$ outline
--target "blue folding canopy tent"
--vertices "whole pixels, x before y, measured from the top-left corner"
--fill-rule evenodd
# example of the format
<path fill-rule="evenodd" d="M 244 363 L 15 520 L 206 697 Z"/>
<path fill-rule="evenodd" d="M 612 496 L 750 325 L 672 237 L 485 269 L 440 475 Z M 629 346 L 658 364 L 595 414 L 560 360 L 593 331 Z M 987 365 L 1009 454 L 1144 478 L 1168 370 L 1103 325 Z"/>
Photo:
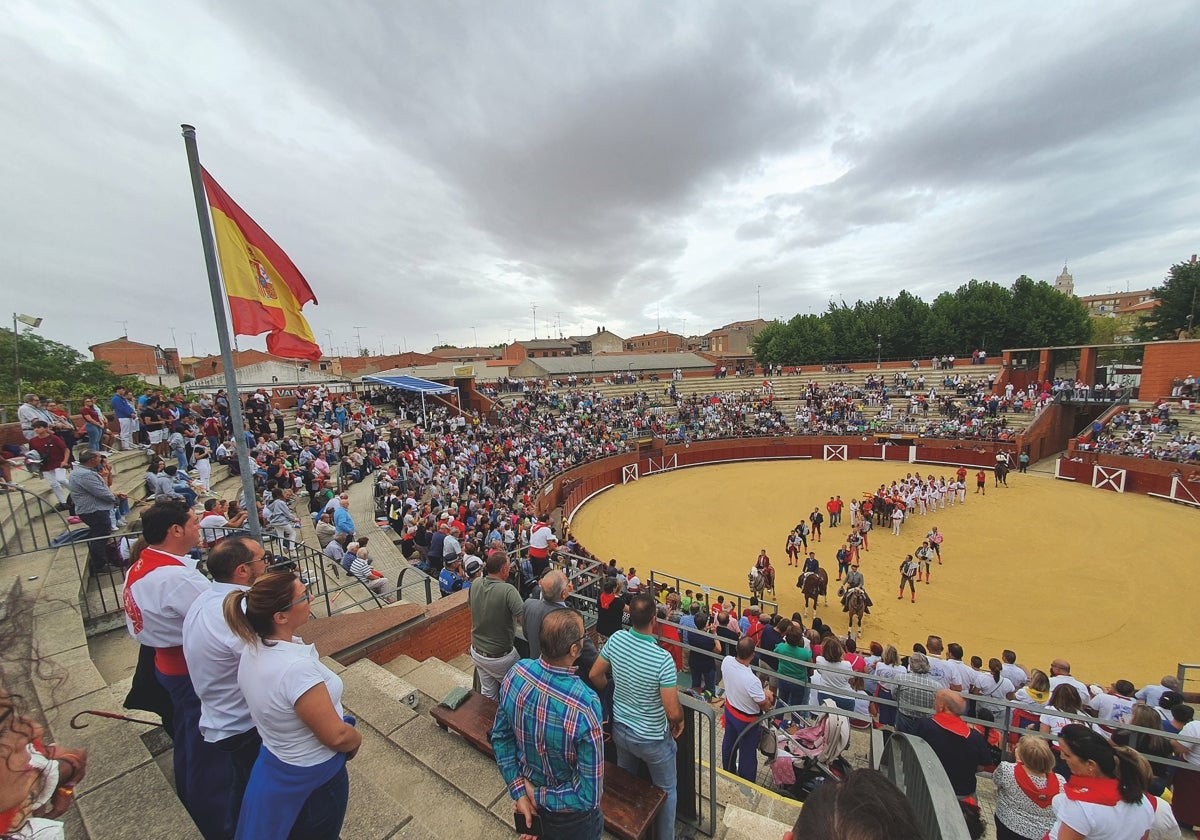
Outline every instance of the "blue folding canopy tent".
<path fill-rule="evenodd" d="M 426 395 L 435 395 L 453 393 L 459 396 L 458 403 L 461 412 L 461 396 L 457 387 L 442 384 L 410 375 L 367 375 L 362 377 L 363 381 L 380 384 L 399 389 L 419 393 L 421 398 L 423 423 L 427 421 L 427 414 L 425 400 Z"/>

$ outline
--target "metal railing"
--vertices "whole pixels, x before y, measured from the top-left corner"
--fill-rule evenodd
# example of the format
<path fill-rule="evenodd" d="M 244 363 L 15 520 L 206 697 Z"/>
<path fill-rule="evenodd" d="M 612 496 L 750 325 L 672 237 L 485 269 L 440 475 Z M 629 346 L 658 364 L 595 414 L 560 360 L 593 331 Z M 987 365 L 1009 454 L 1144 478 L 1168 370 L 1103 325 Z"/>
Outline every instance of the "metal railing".
<path fill-rule="evenodd" d="M 811 681 L 812 675 L 828 672 L 848 678 L 847 671 L 822 664 L 800 660 L 762 648 L 755 648 L 758 655 L 804 668 L 809 674 L 809 682 L 798 682 L 760 665 L 752 666 L 756 673 L 771 680 L 808 688 L 824 697 L 860 701 L 867 698 L 878 709 L 900 710 L 903 704 L 894 697 L 894 688 L 904 684 L 904 680 L 857 673 L 853 674 L 888 690 L 893 696 L 866 695 L 830 685 L 816 684 Z M 969 724 L 997 730 L 1001 733 L 1001 760 L 1013 761 L 1015 742 L 1021 735 L 1030 735 L 1052 741 L 1055 736 L 1027 726 L 1047 707 L 965 692 L 958 692 L 965 702 L 1003 710 L 992 720 L 965 713 L 962 718 Z M 686 655 L 694 650 L 720 661 L 722 646 L 731 641 L 713 633 L 690 629 L 675 622 L 660 619 L 658 637 L 665 647 L 679 647 Z M 1099 720 L 1093 716 L 1050 709 L 1054 716 L 1090 726 L 1100 724 L 1114 732 L 1123 731 L 1132 734 L 1161 736 L 1173 744 L 1200 745 L 1200 739 L 1112 720 Z M 1145 755 L 1155 769 L 1169 767 L 1195 770 L 1195 766 L 1176 759 Z M 683 642 L 683 632 L 712 638 L 718 643 L 715 652 Z M 662 626 L 674 627 L 680 634 L 679 641 L 663 635 Z M 932 708 L 915 710 L 909 705 L 906 714 L 932 715 Z M 881 731 L 895 731 L 893 726 L 880 723 Z M 1200 668 L 1200 665 L 1182 665 L 1184 669 Z"/>
<path fill-rule="evenodd" d="M 723 596 L 725 600 L 721 602 L 729 608 L 735 608 L 740 616 L 749 605 L 753 596 L 722 589 L 679 577 L 669 573 L 652 569 L 649 574 L 650 586 L 673 587 L 682 598 L 685 588 L 692 588 L 694 597 L 702 595 L 710 607 L 717 602 L 712 599 L 716 596 Z M 758 598 L 757 603 L 765 614 L 778 610 L 778 603 Z"/>
<path fill-rule="evenodd" d="M 59 537 L 72 529 L 65 513 L 57 510 L 54 503 L 42 498 L 39 494 L 20 485 L 0 481 L 0 557 L 13 557 L 44 550 L 68 547 L 69 542 L 56 542 Z M 56 535 L 52 534 L 52 530 L 60 532 Z"/>
<path fill-rule="evenodd" d="M 892 735 L 884 749 L 879 770 L 903 792 L 922 829 L 921 835 L 928 840 L 970 840 L 966 824 L 962 817 L 959 803 L 943 766 L 931 747 L 922 739 L 897 733 Z"/>

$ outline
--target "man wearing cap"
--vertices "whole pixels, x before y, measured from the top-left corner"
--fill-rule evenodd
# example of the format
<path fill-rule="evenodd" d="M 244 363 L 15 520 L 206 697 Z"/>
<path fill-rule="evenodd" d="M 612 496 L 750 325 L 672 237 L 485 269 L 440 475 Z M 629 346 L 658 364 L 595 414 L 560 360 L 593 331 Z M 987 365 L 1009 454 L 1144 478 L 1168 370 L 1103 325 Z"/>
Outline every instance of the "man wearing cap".
<path fill-rule="evenodd" d="M 859 570 L 859 563 L 855 561 L 848 572 L 840 592 L 842 596 L 843 612 L 848 612 L 849 596 L 853 589 L 857 588 L 861 590 L 865 599 L 865 611 L 868 615 L 873 602 L 865 589 L 865 578 Z"/>
<path fill-rule="evenodd" d="M 548 522 L 549 514 L 540 514 L 530 532 L 529 556 L 533 569 L 535 579 L 539 579 L 549 566 L 549 558 L 551 553 L 558 550 L 557 540 Z"/>
<path fill-rule="evenodd" d="M 516 588 L 507 582 L 512 568 L 507 554 L 502 551 L 491 551 L 485 563 L 485 576 L 473 584 L 469 590 L 468 599 L 472 623 L 470 655 L 475 665 L 482 695 L 494 700 L 498 698 L 501 681 L 511 667 L 519 659 L 514 643 L 517 623 L 523 616 L 524 604 Z"/>
<path fill-rule="evenodd" d="M 439 590 L 444 597 L 452 594 L 463 589 L 466 583 L 466 579 L 462 561 L 457 557 L 444 559 L 443 568 L 439 574 L 438 581 Z"/>
<path fill-rule="evenodd" d="M 479 557 L 473 556 L 468 556 L 464 562 L 463 567 L 466 580 L 463 585 L 463 589 L 469 589 L 473 583 L 477 580 L 484 569 L 484 563 Z"/>

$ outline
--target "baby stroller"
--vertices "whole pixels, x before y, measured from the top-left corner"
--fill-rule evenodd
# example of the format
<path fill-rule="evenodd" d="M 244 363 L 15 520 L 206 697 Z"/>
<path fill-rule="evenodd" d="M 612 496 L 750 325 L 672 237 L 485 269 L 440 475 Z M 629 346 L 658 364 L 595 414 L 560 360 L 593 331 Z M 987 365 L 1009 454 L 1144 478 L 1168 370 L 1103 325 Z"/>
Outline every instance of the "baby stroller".
<path fill-rule="evenodd" d="M 817 714 L 814 721 L 808 726 L 786 723 L 782 726 L 770 725 L 776 737 L 776 753 L 771 765 L 773 778 L 782 793 L 803 802 L 818 785 L 829 779 L 840 781 L 851 771 L 850 765 L 841 755 L 850 745 L 850 720 L 845 716 L 829 712 Z M 821 704 L 831 709 L 837 708 L 833 700 L 827 698 Z"/>

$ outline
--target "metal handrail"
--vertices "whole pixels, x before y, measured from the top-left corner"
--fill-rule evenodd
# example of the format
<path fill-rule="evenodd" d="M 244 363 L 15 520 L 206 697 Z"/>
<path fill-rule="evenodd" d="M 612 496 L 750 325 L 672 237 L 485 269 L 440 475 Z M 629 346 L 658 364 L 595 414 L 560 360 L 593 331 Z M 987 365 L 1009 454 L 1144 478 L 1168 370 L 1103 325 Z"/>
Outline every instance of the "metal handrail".
<path fill-rule="evenodd" d="M 970 840 L 967 826 L 961 815 L 959 803 L 943 766 L 931 747 L 922 739 L 895 733 L 885 746 L 879 770 L 903 792 L 923 828 L 922 836 L 930 840 Z"/>
<path fill-rule="evenodd" d="M 1003 760 L 1013 760 L 1009 743 L 1010 735 L 1032 735 L 1047 740 L 1055 740 L 1052 735 L 1012 725 L 1013 711 L 1017 710 L 1032 714 L 1041 714 L 1045 707 L 1035 707 L 1019 702 L 962 692 L 957 692 L 966 701 L 982 701 L 988 706 L 1004 706 L 1005 712 L 993 721 L 966 715 L 961 716 L 967 723 L 998 730 L 1002 733 L 1001 756 Z M 1088 725 L 1101 724 L 1109 729 L 1149 735 L 1159 735 L 1173 743 L 1200 744 L 1200 739 L 1110 720 L 1100 721 L 1096 717 L 1053 710 L 1053 715 Z M 813 689 L 826 696 L 861 700 L 861 695 L 832 686 L 796 681 L 768 668 L 754 664 L 753 669 L 757 674 L 782 682 Z M 695 647 L 680 640 L 666 639 L 661 632 L 661 626 L 668 625 L 691 634 L 699 634 L 716 640 L 720 645 L 730 641 L 713 633 L 691 629 L 672 621 L 659 619 L 659 639 L 688 652 L 695 651 L 720 659 L 712 651 Z M 765 649 L 756 647 L 756 654 L 804 667 L 809 673 L 828 671 L 845 674 L 844 670 L 794 658 Z M 1194 770 L 1194 766 L 1179 760 L 1150 756 L 1145 756 L 1153 765 Z M 854 675 L 879 684 L 891 691 L 905 680 L 858 673 Z M 870 695 L 870 702 L 899 710 L 900 704 L 895 698 Z M 893 729 L 885 724 L 879 724 L 885 729 Z"/>

